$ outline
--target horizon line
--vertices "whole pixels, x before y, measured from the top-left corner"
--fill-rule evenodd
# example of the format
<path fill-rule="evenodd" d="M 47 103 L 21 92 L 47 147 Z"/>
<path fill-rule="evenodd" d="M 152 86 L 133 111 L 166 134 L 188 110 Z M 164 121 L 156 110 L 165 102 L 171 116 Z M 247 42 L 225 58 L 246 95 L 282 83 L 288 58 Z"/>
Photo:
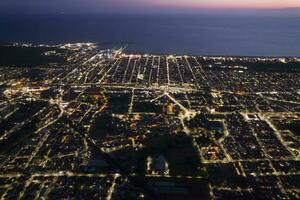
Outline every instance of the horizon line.
<path fill-rule="evenodd" d="M 128 14 L 133 13 L 131 14 L 138 13 L 166 13 L 166 14 L 176 12 L 180 13 L 183 12 L 189 12 L 193 13 L 198 11 L 201 12 L 216 12 L 220 11 L 227 12 L 232 12 L 233 15 L 235 11 L 236 13 L 243 11 L 248 12 L 264 12 L 262 11 L 271 12 L 275 12 L 286 11 L 282 13 L 285 14 L 290 11 L 292 14 L 299 10 L 300 12 L 300 6 L 298 7 L 243 7 L 183 7 L 160 7 L 159 9 L 156 7 L 141 9 L 131 9 L 133 10 L 127 9 L 121 10 L 117 9 L 95 10 L 84 10 L 84 9 L 80 11 L 76 10 L 67 10 L 63 9 L 59 10 L 49 10 L 49 12 L 39 12 L 38 10 L 34 11 L 26 12 L 20 12 L 16 10 L 13 12 L 7 13 L 9 12 L 3 12 L 0 15 L 5 14 L 3 15 L 10 14 L 46 14 L 102 14 L 107 14 L 111 13 L 112 14 L 117 13 L 121 14 L 124 13 Z M 152 9 L 155 8 L 157 9 Z"/>

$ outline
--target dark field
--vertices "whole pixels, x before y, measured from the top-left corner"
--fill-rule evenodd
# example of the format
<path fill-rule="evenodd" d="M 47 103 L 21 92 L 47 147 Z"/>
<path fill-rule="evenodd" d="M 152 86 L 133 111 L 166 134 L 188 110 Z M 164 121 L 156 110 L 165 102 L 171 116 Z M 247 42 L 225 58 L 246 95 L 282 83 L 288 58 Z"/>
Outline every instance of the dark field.
<path fill-rule="evenodd" d="M 63 53 L 63 50 L 57 48 L 51 47 L 26 47 L 4 46 L 0 46 L 0 66 L 26 67 L 46 67 L 50 64 L 57 63 L 62 63 L 64 62 L 64 58 L 62 56 L 58 55 L 54 55 L 48 56 L 44 55 L 45 52 L 51 51 L 55 51 L 59 54 Z"/>

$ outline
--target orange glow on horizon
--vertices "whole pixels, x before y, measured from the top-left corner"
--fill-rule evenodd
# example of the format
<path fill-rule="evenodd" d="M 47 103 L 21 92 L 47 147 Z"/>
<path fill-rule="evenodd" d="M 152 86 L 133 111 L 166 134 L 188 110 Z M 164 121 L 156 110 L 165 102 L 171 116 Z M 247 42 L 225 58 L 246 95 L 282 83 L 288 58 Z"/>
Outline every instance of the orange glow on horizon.
<path fill-rule="evenodd" d="M 256 0 L 251 1 L 245 0 L 241 2 L 225 0 L 221 0 L 208 2 L 192 0 L 190 1 L 185 1 L 175 0 L 173 1 L 156 1 L 154 2 L 157 7 L 172 8 L 180 9 L 184 8 L 189 9 L 278 9 L 294 7 L 300 7 L 300 0 L 288 0 L 284 1 L 280 0 L 274 0 L 264 1 L 266 0 L 254 1 Z"/>

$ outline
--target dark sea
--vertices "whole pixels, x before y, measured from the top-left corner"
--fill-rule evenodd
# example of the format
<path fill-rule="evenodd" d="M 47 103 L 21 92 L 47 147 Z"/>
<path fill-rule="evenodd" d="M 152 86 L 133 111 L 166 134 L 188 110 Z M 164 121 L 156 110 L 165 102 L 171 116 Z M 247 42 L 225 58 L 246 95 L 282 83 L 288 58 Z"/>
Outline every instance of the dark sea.
<path fill-rule="evenodd" d="M 97 42 L 103 45 L 109 45 L 118 47 L 128 43 L 128 51 L 147 53 L 167 53 L 201 55 L 219 55 L 268 56 L 300 56 L 300 16 L 247 15 L 197 14 L 193 15 L 175 14 L 170 15 L 130 14 L 74 15 L 60 15 L 28 15 L 24 16 L 18 15 L 8 15 L 0 16 L 0 42 L 18 42 L 54 44 L 72 42 Z"/>

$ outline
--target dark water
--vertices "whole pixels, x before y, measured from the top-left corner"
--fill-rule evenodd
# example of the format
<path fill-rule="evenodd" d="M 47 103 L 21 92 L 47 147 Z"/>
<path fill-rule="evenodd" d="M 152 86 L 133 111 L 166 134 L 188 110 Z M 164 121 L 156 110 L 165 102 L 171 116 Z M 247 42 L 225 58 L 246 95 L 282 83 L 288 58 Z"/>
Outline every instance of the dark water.
<path fill-rule="evenodd" d="M 153 53 L 170 53 L 204 55 L 248 55 L 252 56 L 256 55 L 269 56 L 300 56 L 300 16 L 272 16 L 212 15 L 208 14 L 204 15 L 198 15 L 152 15 L 96 15 L 74 16 L 68 15 L 46 16 L 0 16 L 0 41 L 44 43 L 88 42 L 112 43 L 117 46 L 125 43 L 129 45 L 129 50 Z"/>

